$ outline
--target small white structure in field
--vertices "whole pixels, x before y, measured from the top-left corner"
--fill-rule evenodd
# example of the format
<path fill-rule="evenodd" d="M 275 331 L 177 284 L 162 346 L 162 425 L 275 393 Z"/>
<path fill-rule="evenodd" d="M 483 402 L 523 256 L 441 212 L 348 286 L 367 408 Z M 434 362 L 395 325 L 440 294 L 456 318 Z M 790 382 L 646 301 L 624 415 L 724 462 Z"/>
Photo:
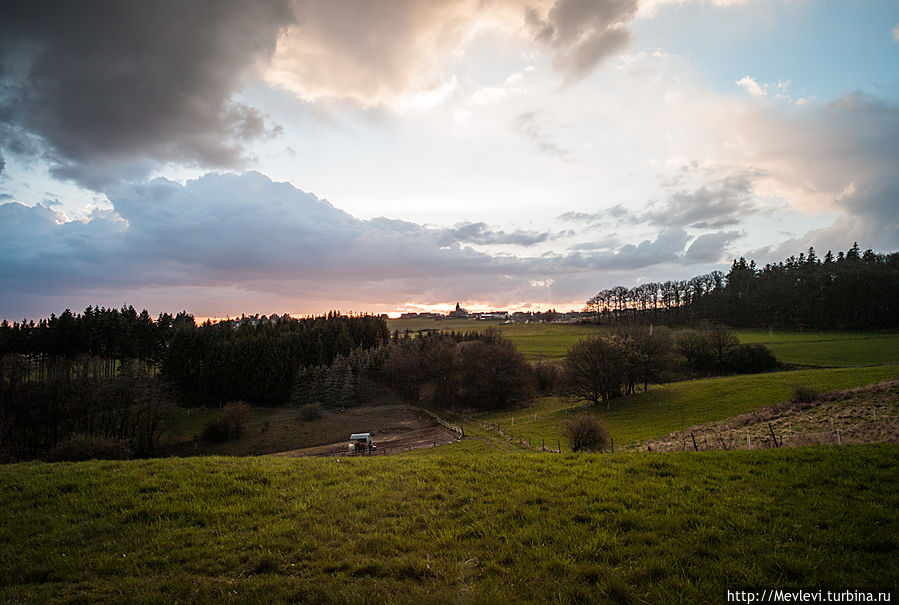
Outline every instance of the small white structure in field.
<path fill-rule="evenodd" d="M 351 434 L 348 446 L 348 452 L 352 455 L 360 453 L 369 453 L 375 447 L 372 442 L 372 438 L 371 433 L 367 432 L 368 433 L 355 433 Z"/>

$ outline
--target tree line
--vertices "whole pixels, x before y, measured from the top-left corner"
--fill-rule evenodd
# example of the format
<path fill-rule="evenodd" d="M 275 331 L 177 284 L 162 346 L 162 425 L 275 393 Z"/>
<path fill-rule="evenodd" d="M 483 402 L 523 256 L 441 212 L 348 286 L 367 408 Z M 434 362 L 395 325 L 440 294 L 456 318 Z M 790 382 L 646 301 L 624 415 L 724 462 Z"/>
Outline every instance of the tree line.
<path fill-rule="evenodd" d="M 338 355 L 333 363 L 301 368 L 296 374 L 293 402 L 298 405 L 320 404 L 326 407 L 344 407 L 372 400 L 380 394 L 390 392 L 404 400 L 445 408 L 498 409 L 525 402 L 534 396 L 538 383 L 534 370 L 512 342 L 502 336 L 498 329 L 491 327 L 484 331 L 456 332 L 422 331 L 413 335 L 394 335 L 391 340 L 376 348 L 354 351 L 348 355 Z"/>
<path fill-rule="evenodd" d="M 73 438 L 88 437 L 92 446 L 115 446 L 137 456 L 152 455 L 175 403 L 185 407 L 219 405 L 240 400 L 262 405 L 283 405 L 290 400 L 297 372 L 300 367 L 331 364 L 338 356 L 348 356 L 354 351 L 378 347 L 390 338 L 384 317 L 330 313 L 325 316 L 297 319 L 288 316 L 254 317 L 197 325 L 193 317 L 183 312 L 174 316 L 164 313 L 153 320 L 146 311 L 136 312 L 133 307 L 114 309 L 88 307 L 84 313 L 65 312 L 40 321 L 0 322 L 0 459 L 20 459 L 51 455 Z"/>
<path fill-rule="evenodd" d="M 701 323 L 698 328 L 679 331 L 675 339 L 667 328 L 633 324 L 616 327 L 609 335 L 584 339 L 572 345 L 562 363 L 561 392 L 573 398 L 590 402 L 595 405 L 638 392 L 637 388 L 648 389 L 649 384 L 659 384 L 696 376 L 765 372 L 777 368 L 779 363 L 769 349 L 761 344 L 740 344 L 738 337 L 725 326 Z"/>
<path fill-rule="evenodd" d="M 618 286 L 601 291 L 586 301 L 585 309 L 600 323 L 616 324 L 629 322 L 686 323 L 702 320 L 738 327 L 770 327 L 782 329 L 899 329 L 899 253 L 878 254 L 869 249 L 862 253 L 856 242 L 848 251 L 834 254 L 830 251 L 820 258 L 814 248 L 780 262 L 760 267 L 742 257 L 734 260 L 728 273 L 715 271 L 686 280 L 644 283 L 634 287 Z"/>

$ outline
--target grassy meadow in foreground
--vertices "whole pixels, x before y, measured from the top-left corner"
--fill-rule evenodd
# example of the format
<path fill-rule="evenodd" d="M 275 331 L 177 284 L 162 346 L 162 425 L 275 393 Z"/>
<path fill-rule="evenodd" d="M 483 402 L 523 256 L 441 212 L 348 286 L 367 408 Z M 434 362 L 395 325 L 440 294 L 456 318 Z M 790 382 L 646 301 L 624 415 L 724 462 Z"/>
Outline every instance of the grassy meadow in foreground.
<path fill-rule="evenodd" d="M 895 445 L 662 454 L 568 455 L 504 453 L 476 440 L 420 454 L 371 459 L 198 458 L 124 462 L 30 463 L 0 467 L 3 516 L 0 525 L 0 600 L 16 602 L 110 601 L 117 602 L 418 602 L 720 602 L 726 588 L 757 586 L 887 586 L 897 590 L 895 571 L 899 566 L 899 494 L 892 488 L 899 477 L 899 449 Z"/>

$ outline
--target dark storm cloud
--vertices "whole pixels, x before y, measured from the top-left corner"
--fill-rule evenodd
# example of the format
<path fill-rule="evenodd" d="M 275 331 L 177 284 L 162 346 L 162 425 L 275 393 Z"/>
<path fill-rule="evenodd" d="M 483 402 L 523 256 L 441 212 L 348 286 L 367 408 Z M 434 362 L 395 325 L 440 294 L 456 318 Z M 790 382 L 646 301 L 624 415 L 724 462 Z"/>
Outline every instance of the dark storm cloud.
<path fill-rule="evenodd" d="M 0 24 L 0 132 L 5 133 L 3 145 L 7 153 L 41 153 L 56 175 L 95 189 L 122 178 L 140 177 L 157 164 L 171 161 L 212 166 L 233 166 L 241 163 L 243 142 L 267 133 L 264 117 L 258 110 L 231 100 L 248 68 L 272 54 L 280 30 L 291 23 L 292 15 L 286 0 L 247 2 L 206 0 L 137 2 L 89 1 L 18 2 L 5 7 Z"/>

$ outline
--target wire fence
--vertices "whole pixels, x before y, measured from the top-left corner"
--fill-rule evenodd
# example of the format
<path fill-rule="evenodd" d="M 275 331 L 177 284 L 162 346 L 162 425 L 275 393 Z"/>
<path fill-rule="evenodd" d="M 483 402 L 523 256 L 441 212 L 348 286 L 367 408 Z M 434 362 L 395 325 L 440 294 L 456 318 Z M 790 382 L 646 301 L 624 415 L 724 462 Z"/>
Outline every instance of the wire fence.
<path fill-rule="evenodd" d="M 785 417 L 739 426 L 702 426 L 675 432 L 667 437 L 621 447 L 623 451 L 694 451 L 748 449 L 767 449 L 816 445 L 843 445 L 863 443 L 899 442 L 899 419 L 893 406 L 876 409 L 855 410 L 850 418 L 837 415 L 830 418 L 817 418 L 810 426 L 807 420 Z M 480 427 L 504 440 L 524 448 L 542 452 L 563 453 L 562 442 L 567 440 L 554 433 L 547 438 L 538 420 L 544 420 L 535 414 L 532 421 L 530 416 L 522 416 L 517 425 L 514 416 L 502 424 L 494 421 L 478 421 Z M 606 452 L 615 452 L 615 442 L 611 438 Z"/>
<path fill-rule="evenodd" d="M 673 451 L 688 451 L 751 449 L 767 449 L 816 445 L 834 445 L 838 446 L 860 443 L 899 442 L 899 421 L 890 417 L 879 420 L 842 426 L 831 419 L 830 426 L 804 427 L 800 430 L 793 430 L 792 425 L 781 423 L 776 426 L 772 423 L 737 428 L 733 427 L 697 428 L 672 434 L 668 437 L 641 444 L 631 449 L 662 452 Z"/>
<path fill-rule="evenodd" d="M 533 430 L 529 436 L 526 431 L 520 429 L 516 432 L 513 419 L 511 426 L 504 427 L 498 423 L 481 421 L 480 424 L 483 429 L 494 433 L 505 440 L 516 443 L 521 447 L 538 451 L 554 453 L 562 453 L 561 440 L 558 436 L 551 436 L 548 441 L 545 436 L 534 437 Z"/>

